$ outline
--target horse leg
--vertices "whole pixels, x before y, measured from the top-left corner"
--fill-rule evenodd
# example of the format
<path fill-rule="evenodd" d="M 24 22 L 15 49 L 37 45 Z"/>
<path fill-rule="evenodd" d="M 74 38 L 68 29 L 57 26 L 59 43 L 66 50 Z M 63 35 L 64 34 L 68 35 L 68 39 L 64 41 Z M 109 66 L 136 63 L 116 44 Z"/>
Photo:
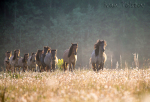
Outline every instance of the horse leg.
<path fill-rule="evenodd" d="M 14 74 L 16 71 L 16 67 L 14 65 Z"/>
<path fill-rule="evenodd" d="M 66 65 L 66 70 L 68 66 L 68 65 L 67 61 L 65 67 Z"/>
<path fill-rule="evenodd" d="M 20 67 L 18 67 L 19 71 L 19 76 L 20 74 Z"/>
<path fill-rule="evenodd" d="M 23 72 L 25 72 L 25 68 L 23 66 Z"/>
<path fill-rule="evenodd" d="M 65 61 L 63 62 L 64 72 L 66 71 L 66 65 Z"/>
<path fill-rule="evenodd" d="M 96 62 L 96 71 L 100 70 L 99 69 L 99 64 L 100 63 Z"/>
<path fill-rule="evenodd" d="M 102 64 L 98 65 L 97 73 L 101 68 L 101 65 Z"/>
<path fill-rule="evenodd" d="M 42 69 L 40 65 L 39 67 L 40 73 Z"/>
<path fill-rule="evenodd" d="M 73 70 L 75 70 L 75 63 L 76 62 L 72 63 L 73 67 Z"/>
<path fill-rule="evenodd" d="M 92 67 L 94 71 L 96 71 L 95 64 L 96 63 L 92 63 Z"/>
<path fill-rule="evenodd" d="M 101 65 L 101 69 L 103 70 L 104 64 L 103 62 Z"/>
<path fill-rule="evenodd" d="M 102 70 L 103 70 L 104 63 L 101 63 L 99 69 Z"/>
<path fill-rule="evenodd" d="M 72 66 L 71 65 L 72 63 L 70 61 L 69 66 L 69 71 L 73 72 L 72 71 Z"/>
<path fill-rule="evenodd" d="M 52 64 L 53 73 L 55 70 L 55 64 Z"/>

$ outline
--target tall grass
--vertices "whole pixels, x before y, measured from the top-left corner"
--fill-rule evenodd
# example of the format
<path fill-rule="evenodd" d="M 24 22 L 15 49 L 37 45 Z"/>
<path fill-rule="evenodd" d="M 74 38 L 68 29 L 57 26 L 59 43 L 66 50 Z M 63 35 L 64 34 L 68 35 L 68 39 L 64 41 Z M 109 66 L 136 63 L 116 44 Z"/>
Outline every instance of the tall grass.
<path fill-rule="evenodd" d="M 45 72 L 39 73 L 35 72 L 31 73 L 31 72 L 22 73 L 17 77 L 13 77 L 9 74 L 4 75 L 6 74 L 1 73 L 0 76 L 0 86 L 1 100 L 9 102 L 84 102 L 82 101 L 89 102 L 99 102 L 97 101 L 104 102 L 148 102 L 150 94 L 150 69 L 144 69 L 146 70 L 138 69 L 126 69 L 122 70 L 104 69 L 104 70 L 97 73 L 94 72 L 90 70 L 77 70 L 73 73 L 69 72 L 65 72 L 58 70 L 56 72 L 52 73 Z"/>

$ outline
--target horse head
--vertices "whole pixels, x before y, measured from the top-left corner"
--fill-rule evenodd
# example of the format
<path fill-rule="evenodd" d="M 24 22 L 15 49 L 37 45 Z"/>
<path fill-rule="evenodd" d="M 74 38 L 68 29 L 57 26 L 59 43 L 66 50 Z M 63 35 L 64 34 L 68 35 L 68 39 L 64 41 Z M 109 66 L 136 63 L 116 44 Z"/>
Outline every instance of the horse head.
<path fill-rule="evenodd" d="M 104 53 L 105 49 L 105 48 L 107 45 L 106 41 L 104 40 L 97 40 L 97 42 L 94 46 L 95 50 L 95 54 L 96 56 L 100 53 Z"/>
<path fill-rule="evenodd" d="M 36 60 L 36 55 L 37 54 L 33 53 L 32 52 L 30 61 L 35 62 Z"/>
<path fill-rule="evenodd" d="M 58 50 L 55 49 L 51 50 L 52 58 L 52 60 L 55 60 L 56 59 L 57 51 Z"/>
<path fill-rule="evenodd" d="M 42 54 L 42 50 L 38 50 L 36 56 L 36 60 L 39 61 L 40 61 L 40 58 Z"/>
<path fill-rule="evenodd" d="M 20 55 L 20 50 L 18 49 L 16 50 L 14 50 L 14 55 L 13 60 L 17 59 Z"/>
<path fill-rule="evenodd" d="M 46 46 L 44 46 L 44 55 L 46 55 L 46 53 L 50 52 L 50 47 Z"/>
<path fill-rule="evenodd" d="M 7 51 L 5 54 L 5 55 L 7 58 L 8 61 L 11 56 L 11 52 Z"/>
<path fill-rule="evenodd" d="M 68 57 L 72 56 L 70 55 L 72 54 L 77 55 L 78 44 L 72 44 L 71 48 L 70 46 Z"/>
<path fill-rule="evenodd" d="M 27 62 L 29 55 L 30 54 L 24 54 L 23 62 Z"/>

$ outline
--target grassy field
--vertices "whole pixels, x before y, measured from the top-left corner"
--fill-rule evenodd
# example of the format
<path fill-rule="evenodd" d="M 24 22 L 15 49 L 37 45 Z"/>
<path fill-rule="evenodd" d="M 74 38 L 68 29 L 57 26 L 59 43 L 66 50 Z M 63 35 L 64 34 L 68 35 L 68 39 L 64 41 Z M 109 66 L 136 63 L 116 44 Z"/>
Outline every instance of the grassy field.
<path fill-rule="evenodd" d="M 91 70 L 78 70 L 74 71 L 74 73 L 69 72 L 65 72 L 57 70 L 56 72 L 50 73 L 45 72 L 39 73 L 36 72 L 32 73 L 30 72 L 12 75 L 4 73 L 1 72 L 0 77 L 0 101 L 13 102 L 84 102 L 82 101 L 89 102 L 150 102 L 150 69 L 131 69 L 121 70 L 103 69 L 105 70 L 98 72 L 100 73 L 96 73 Z"/>

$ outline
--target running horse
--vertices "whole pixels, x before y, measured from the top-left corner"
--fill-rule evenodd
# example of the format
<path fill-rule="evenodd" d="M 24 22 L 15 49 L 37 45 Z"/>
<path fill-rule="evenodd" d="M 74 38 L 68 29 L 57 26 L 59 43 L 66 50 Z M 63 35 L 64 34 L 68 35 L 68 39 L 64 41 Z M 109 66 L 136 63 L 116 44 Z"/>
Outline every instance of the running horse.
<path fill-rule="evenodd" d="M 53 72 L 54 72 L 56 68 L 56 64 L 58 63 L 57 52 L 57 50 L 55 49 L 53 50 L 51 50 L 51 54 L 52 64 L 52 68 Z"/>
<path fill-rule="evenodd" d="M 42 54 L 40 58 L 40 61 L 42 65 L 42 70 L 46 71 L 46 64 L 44 63 L 44 59 L 47 53 L 49 53 L 51 48 L 47 46 L 44 46 L 44 52 L 42 52 Z"/>
<path fill-rule="evenodd" d="M 36 60 L 36 53 L 32 53 L 31 56 L 29 56 L 27 63 L 28 69 L 32 71 L 36 71 L 36 65 L 37 67 Z"/>
<path fill-rule="evenodd" d="M 92 67 L 94 71 L 99 71 L 101 68 L 103 71 L 104 64 L 107 59 L 107 57 L 105 53 L 105 48 L 107 45 L 105 40 L 97 40 L 97 42 L 94 46 L 94 50 L 95 49 L 92 53 L 91 58 Z"/>
<path fill-rule="evenodd" d="M 5 53 L 4 66 L 6 68 L 6 72 L 11 70 L 11 66 L 10 65 L 9 60 L 11 56 L 11 52 L 8 51 Z"/>
<path fill-rule="evenodd" d="M 23 72 L 25 72 L 27 69 L 27 62 L 29 55 L 30 54 L 24 54 L 24 55 L 23 59 L 22 57 L 18 59 L 18 63 L 19 71 L 20 73 L 20 68 L 23 68 Z"/>
<path fill-rule="evenodd" d="M 42 62 L 41 64 L 40 58 L 41 60 L 42 50 L 38 50 L 36 54 L 36 64 L 37 64 L 40 71 L 41 73 Z"/>
<path fill-rule="evenodd" d="M 20 54 L 20 50 L 18 49 L 19 50 L 14 50 L 14 55 L 11 56 L 9 60 L 9 62 L 11 66 L 11 71 L 13 72 L 14 71 L 15 73 L 15 70 L 18 66 L 18 61 Z"/>
<path fill-rule="evenodd" d="M 66 50 L 65 51 L 63 57 L 63 63 L 64 71 L 68 70 L 67 69 L 68 63 L 69 65 L 69 71 L 73 72 L 71 71 L 75 70 L 75 66 L 77 59 L 77 54 L 78 44 L 72 44 L 70 48 Z M 72 68 L 73 65 L 73 70 Z"/>
<path fill-rule="evenodd" d="M 47 70 L 48 71 L 53 71 L 54 72 L 56 68 L 56 64 L 58 63 L 57 52 L 57 50 L 55 49 L 53 50 L 52 50 L 48 53 L 46 55 L 44 59 L 44 63 L 46 64 Z"/>

